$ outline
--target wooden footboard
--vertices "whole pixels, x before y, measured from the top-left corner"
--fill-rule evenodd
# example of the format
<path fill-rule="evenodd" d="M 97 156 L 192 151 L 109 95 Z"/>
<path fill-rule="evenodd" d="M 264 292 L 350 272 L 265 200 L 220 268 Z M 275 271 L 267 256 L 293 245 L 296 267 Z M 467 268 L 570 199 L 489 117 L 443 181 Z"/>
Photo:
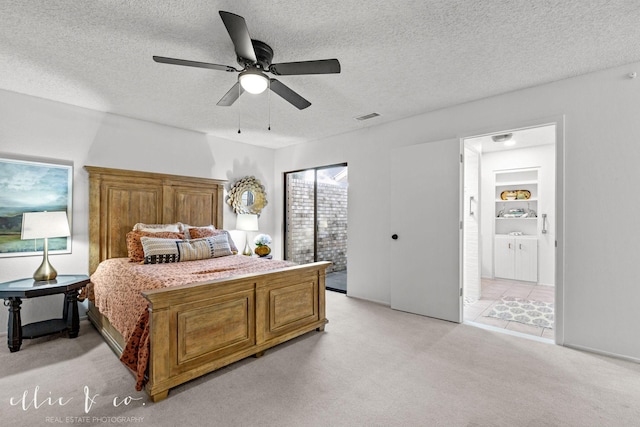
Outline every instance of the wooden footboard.
<path fill-rule="evenodd" d="M 325 316 L 325 270 L 330 262 L 320 262 L 210 282 L 149 291 L 142 294 L 150 301 L 150 356 L 146 389 L 152 400 L 156 401 L 166 398 L 170 388 L 252 355 L 260 355 L 267 349 L 313 330 L 323 330 L 327 320 Z M 123 346 L 122 337 L 100 316 L 92 309 L 89 314 L 90 319 L 117 353 L 121 354 Z"/>

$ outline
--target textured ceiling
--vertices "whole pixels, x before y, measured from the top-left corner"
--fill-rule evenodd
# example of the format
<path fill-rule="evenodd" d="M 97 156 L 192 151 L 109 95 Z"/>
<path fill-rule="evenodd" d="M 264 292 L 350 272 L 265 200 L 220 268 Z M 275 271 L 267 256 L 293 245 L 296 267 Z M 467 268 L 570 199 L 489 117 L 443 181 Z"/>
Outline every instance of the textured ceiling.
<path fill-rule="evenodd" d="M 367 0 L 175 1 L 141 0 L 118 1 L 114 0 L 0 0 L 0 88 L 93 109 L 189 129 L 236 141 L 276 148 L 301 143 L 470 101 L 640 60 L 640 1 L 556 0 Z M 301 112 L 277 96 L 244 94 L 232 107 L 216 107 L 216 103 L 236 81 L 236 73 L 154 63 L 152 54 L 236 66 L 233 45 L 217 12 L 222 9 L 245 17 L 251 37 L 267 43 L 275 50 L 274 62 L 337 58 L 342 66 L 342 74 L 278 77 L 313 104 Z M 362 122 L 353 118 L 376 111 L 381 116 Z M 272 131 L 267 130 L 270 115 Z M 237 133 L 239 121 L 243 133 Z"/>

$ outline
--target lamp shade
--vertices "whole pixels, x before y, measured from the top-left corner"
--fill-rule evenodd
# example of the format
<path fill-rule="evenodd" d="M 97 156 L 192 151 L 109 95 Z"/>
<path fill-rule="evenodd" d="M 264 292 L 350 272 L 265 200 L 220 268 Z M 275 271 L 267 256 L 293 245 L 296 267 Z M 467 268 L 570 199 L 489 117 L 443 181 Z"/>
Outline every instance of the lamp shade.
<path fill-rule="evenodd" d="M 62 211 L 48 212 L 27 212 L 23 213 L 22 223 L 21 238 L 23 240 L 62 237 L 70 236 L 70 230 L 66 212 Z"/>
<path fill-rule="evenodd" d="M 254 214 L 238 214 L 237 216 L 236 229 L 244 231 L 259 231 L 258 224 L 258 216 Z"/>

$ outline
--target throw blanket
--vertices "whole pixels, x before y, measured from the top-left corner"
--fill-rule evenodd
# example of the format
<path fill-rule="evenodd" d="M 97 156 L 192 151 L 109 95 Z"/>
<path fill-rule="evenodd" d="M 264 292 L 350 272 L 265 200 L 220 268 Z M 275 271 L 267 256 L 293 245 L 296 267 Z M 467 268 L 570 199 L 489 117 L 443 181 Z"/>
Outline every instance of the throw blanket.
<path fill-rule="evenodd" d="M 145 382 L 145 374 L 148 364 L 150 347 L 149 342 L 149 324 L 148 301 L 141 295 L 141 291 L 210 281 L 245 274 L 257 273 L 296 265 L 289 261 L 270 260 L 237 255 L 223 257 L 194 261 L 165 264 L 140 264 L 130 262 L 128 258 L 114 258 L 102 262 L 91 277 L 91 282 L 88 294 L 102 314 L 107 317 L 113 326 L 123 337 L 126 344 L 120 360 L 136 374 L 136 390 L 141 390 Z"/>

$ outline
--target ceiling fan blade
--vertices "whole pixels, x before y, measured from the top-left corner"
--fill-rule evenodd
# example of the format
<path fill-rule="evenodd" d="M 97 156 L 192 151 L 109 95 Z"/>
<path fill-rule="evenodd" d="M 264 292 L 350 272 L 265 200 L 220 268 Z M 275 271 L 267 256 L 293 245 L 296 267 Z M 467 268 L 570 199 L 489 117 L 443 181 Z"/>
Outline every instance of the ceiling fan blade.
<path fill-rule="evenodd" d="M 271 78 L 270 81 L 270 86 L 271 90 L 296 107 L 301 110 L 308 107 L 312 104 L 302 97 L 290 88 L 279 81 L 275 79 Z"/>
<path fill-rule="evenodd" d="M 245 91 L 237 81 L 236 84 L 218 101 L 217 106 L 231 106 L 239 97 Z"/>
<path fill-rule="evenodd" d="M 273 74 L 280 75 L 293 75 L 316 74 L 321 74 L 340 73 L 341 69 L 340 62 L 336 59 L 327 59 L 323 60 L 318 60 L 295 62 L 273 64 L 268 68 Z"/>
<path fill-rule="evenodd" d="M 219 11 L 219 13 L 227 30 L 234 45 L 235 51 L 237 56 L 251 61 L 256 64 L 257 60 L 249 32 L 244 18 L 238 15 L 229 12 Z"/>
<path fill-rule="evenodd" d="M 218 70 L 230 72 L 236 72 L 240 71 L 233 67 L 225 65 L 213 64 L 187 60 L 179 59 L 157 56 L 153 56 L 153 60 L 156 62 L 177 65 L 188 66 Z"/>

